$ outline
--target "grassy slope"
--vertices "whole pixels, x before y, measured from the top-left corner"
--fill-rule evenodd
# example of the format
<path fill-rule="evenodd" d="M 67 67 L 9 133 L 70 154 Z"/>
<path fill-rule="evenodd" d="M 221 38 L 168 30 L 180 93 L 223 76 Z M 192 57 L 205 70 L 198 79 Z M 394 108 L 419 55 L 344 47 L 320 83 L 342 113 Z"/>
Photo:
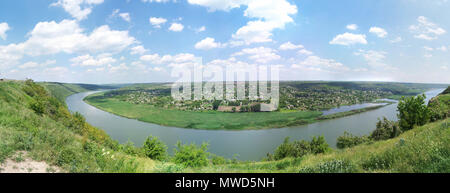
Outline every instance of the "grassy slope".
<path fill-rule="evenodd" d="M 103 95 L 101 93 L 85 98 L 88 103 L 108 112 L 114 113 L 126 117 L 136 119 L 147 122 L 154 123 L 161 125 L 172 126 L 184 128 L 205 129 L 213 130 L 218 129 L 236 130 L 241 129 L 255 129 L 278 128 L 297 125 L 310 123 L 314 122 L 316 118 L 320 116 L 322 112 L 271 112 L 249 113 L 235 113 L 213 112 L 195 112 L 174 110 L 157 108 L 149 105 L 137 105 L 117 100 L 118 99 L 103 99 L 95 98 L 94 96 Z"/>
<path fill-rule="evenodd" d="M 185 170 L 185 172 L 248 172 L 252 173 L 267 172 L 286 172 L 291 173 L 304 172 L 325 173 L 348 172 L 418 172 L 450 172 L 450 118 L 442 121 L 431 123 L 404 133 L 400 136 L 394 139 L 372 143 L 343 150 L 334 150 L 330 153 L 317 155 L 309 155 L 303 158 L 290 158 L 278 161 L 248 163 L 217 166 Z"/>
<path fill-rule="evenodd" d="M 111 140 L 99 130 L 93 128 L 87 124 L 83 126 L 91 130 L 83 133 L 67 125 L 76 125 L 65 107 L 60 111 L 63 115 L 56 120 L 48 115 L 39 115 L 29 108 L 29 104 L 35 100 L 22 90 L 25 86 L 24 82 L 18 81 L 9 81 L 5 82 L 0 82 L 0 164 L 8 157 L 12 156 L 16 151 L 28 151 L 32 158 L 37 161 L 44 161 L 52 165 L 60 166 L 65 172 L 140 172 L 147 171 L 155 165 L 152 160 L 136 156 L 132 156 L 125 153 L 116 145 L 112 145 Z M 103 137 L 104 140 L 96 140 L 98 136 Z"/>

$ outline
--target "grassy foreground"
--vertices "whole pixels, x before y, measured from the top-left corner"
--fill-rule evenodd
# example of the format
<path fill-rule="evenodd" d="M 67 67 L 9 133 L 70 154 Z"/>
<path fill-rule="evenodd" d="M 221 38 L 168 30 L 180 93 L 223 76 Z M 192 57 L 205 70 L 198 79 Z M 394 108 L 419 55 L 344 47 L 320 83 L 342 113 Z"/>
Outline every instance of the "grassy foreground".
<path fill-rule="evenodd" d="M 271 112 L 245 113 L 229 113 L 213 111 L 209 112 L 194 112 L 168 109 L 158 108 L 150 105 L 140 104 L 133 104 L 113 98 L 95 97 L 103 95 L 103 93 L 97 93 L 86 98 L 85 101 L 94 106 L 111 113 L 129 118 L 136 119 L 141 121 L 153 123 L 166 126 L 170 126 L 186 128 L 213 130 L 233 130 L 256 129 L 279 128 L 305 124 L 315 122 L 322 113 L 320 112 L 307 111 Z"/>
<path fill-rule="evenodd" d="M 35 161 L 44 161 L 53 166 L 57 166 L 64 172 L 124 172 L 128 173 L 143 172 L 287 172 L 291 173 L 304 172 L 322 173 L 349 172 L 450 172 L 450 119 L 446 118 L 408 131 L 393 139 L 365 144 L 342 150 L 332 150 L 324 154 L 309 155 L 299 158 L 288 158 L 277 161 L 245 162 L 233 161 L 223 164 L 218 164 L 211 161 L 204 167 L 193 168 L 175 164 L 171 160 L 155 161 L 135 153 L 137 148 L 126 144 L 121 145 L 111 139 L 104 132 L 89 125 L 77 114 L 71 115 L 65 106 L 60 103 L 50 94 L 36 85 L 18 81 L 0 82 L 0 163 L 9 158 L 19 151 L 26 151 Z M 436 99 L 438 112 L 448 112 L 449 102 L 448 93 Z M 36 102 L 45 102 L 45 107 L 42 112 Z"/>

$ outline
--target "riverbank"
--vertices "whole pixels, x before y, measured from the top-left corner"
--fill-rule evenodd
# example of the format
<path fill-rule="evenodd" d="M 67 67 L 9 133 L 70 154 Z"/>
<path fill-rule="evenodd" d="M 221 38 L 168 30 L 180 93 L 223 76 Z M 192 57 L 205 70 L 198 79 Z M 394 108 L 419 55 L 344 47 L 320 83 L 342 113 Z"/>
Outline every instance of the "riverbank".
<path fill-rule="evenodd" d="M 160 125 L 182 128 L 209 130 L 254 130 L 289 127 L 313 123 L 320 117 L 322 113 L 313 111 L 295 112 L 270 112 L 248 113 L 231 113 L 211 111 L 209 112 L 194 112 L 157 108 L 150 105 L 137 104 L 132 104 L 115 99 L 96 97 L 102 95 L 102 92 L 89 96 L 84 99 L 85 102 L 104 111 L 127 118 Z"/>
<path fill-rule="evenodd" d="M 322 115 L 322 112 L 310 111 L 291 111 L 269 112 L 247 113 L 229 113 L 212 111 L 204 112 L 193 112 L 158 108 L 150 105 L 140 104 L 133 104 L 112 98 L 107 98 L 103 97 L 103 93 L 97 93 L 82 99 L 87 103 L 99 109 L 122 117 L 165 126 L 194 129 L 213 130 L 256 130 L 291 127 L 310 124 L 319 121 L 343 117 L 365 112 L 383 107 L 393 103 L 385 101 L 386 105 L 380 105 L 374 106 L 326 115 Z"/>

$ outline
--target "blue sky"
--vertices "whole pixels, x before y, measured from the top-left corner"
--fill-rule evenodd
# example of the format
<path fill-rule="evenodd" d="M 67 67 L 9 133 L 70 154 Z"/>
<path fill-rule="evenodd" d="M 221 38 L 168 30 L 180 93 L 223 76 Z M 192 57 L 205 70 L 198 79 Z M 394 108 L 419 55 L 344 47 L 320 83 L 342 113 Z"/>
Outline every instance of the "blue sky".
<path fill-rule="evenodd" d="M 352 80 L 449 83 L 450 51 L 450 0 L 421 0 L 342 0 L 338 1 L 298 0 L 175 0 L 18 0 L 0 2 L 0 77 L 15 79 L 31 78 L 40 81 L 51 81 L 93 83 L 154 82 L 174 81 L 177 77 L 171 77 L 171 69 L 176 66 L 186 64 L 198 57 L 202 58 L 204 64 L 212 64 L 234 68 L 242 68 L 248 65 L 279 65 L 282 80 Z"/>

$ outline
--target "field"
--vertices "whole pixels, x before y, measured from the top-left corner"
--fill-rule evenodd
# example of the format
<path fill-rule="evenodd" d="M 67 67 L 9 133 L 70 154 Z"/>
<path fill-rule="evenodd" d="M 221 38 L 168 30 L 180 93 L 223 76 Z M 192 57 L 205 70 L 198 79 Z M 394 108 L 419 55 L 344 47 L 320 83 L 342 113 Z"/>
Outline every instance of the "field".
<path fill-rule="evenodd" d="M 208 112 L 197 112 L 183 111 L 171 109 L 158 108 L 151 105 L 141 104 L 132 104 L 112 98 L 95 97 L 103 94 L 102 93 L 90 96 L 85 99 L 88 103 L 108 112 L 111 112 L 118 115 L 147 122 L 154 123 L 161 125 L 185 128 L 216 130 L 218 129 L 225 130 L 254 129 L 277 128 L 292 126 L 315 122 L 313 121 L 323 113 L 319 112 L 308 111 L 284 112 L 270 112 L 248 113 L 234 113 L 216 112 L 212 111 Z"/>

